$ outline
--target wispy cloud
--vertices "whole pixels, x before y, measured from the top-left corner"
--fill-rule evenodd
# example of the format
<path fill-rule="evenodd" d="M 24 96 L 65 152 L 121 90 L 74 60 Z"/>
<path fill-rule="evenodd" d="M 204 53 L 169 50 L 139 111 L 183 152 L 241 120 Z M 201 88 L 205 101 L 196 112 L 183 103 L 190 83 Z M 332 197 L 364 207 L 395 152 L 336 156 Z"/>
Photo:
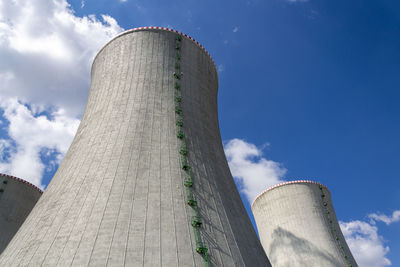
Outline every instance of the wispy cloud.
<path fill-rule="evenodd" d="M 234 27 L 233 30 L 234 33 L 238 32 L 239 28 L 238 27 Z"/>
<path fill-rule="evenodd" d="M 223 72 L 224 70 L 225 69 L 223 64 L 219 64 L 218 67 L 218 72 Z"/>
<path fill-rule="evenodd" d="M 85 0 L 81 0 L 81 8 L 84 8 L 85 4 Z"/>
<path fill-rule="evenodd" d="M 354 220 L 356 221 L 344 222 L 339 222 L 341 229 L 353 255 L 356 261 L 360 267 L 382 267 L 391 265 L 391 261 L 387 258 L 387 254 L 390 250 L 389 247 L 384 244 L 384 240 L 382 236 L 378 235 L 378 229 L 376 226 L 364 221 Z"/>
<path fill-rule="evenodd" d="M 12 148 L 11 141 L 6 139 L 0 139 L 0 162 L 7 160 L 10 154 L 10 149 Z"/>
<path fill-rule="evenodd" d="M 263 155 L 263 147 L 258 147 L 255 145 L 240 139 L 231 139 L 224 147 L 230 169 L 239 186 L 239 190 L 245 194 L 250 203 L 254 200 L 256 196 L 268 187 L 282 182 L 287 171 L 280 163 L 266 159 Z"/>
<path fill-rule="evenodd" d="M 138 11 L 142 13 L 146 13 L 147 11 L 147 10 L 143 5 L 137 4 L 135 6 Z M 127 0 L 124 1 L 126 2 Z"/>
<path fill-rule="evenodd" d="M 380 221 L 386 223 L 384 224 L 389 225 L 395 222 L 396 222 L 400 221 L 400 210 L 396 210 L 395 212 L 394 210 L 391 216 L 384 215 L 386 214 L 377 213 L 373 213 L 368 215 L 374 225 L 376 221 Z"/>
<path fill-rule="evenodd" d="M 341 229 L 352 252 L 356 260 L 360 267 L 379 267 L 390 266 L 391 262 L 387 257 L 387 255 L 390 250 L 389 246 L 385 245 L 385 241 L 383 237 L 378 234 L 377 222 L 383 222 L 387 225 L 400 221 L 400 210 L 396 210 L 390 216 L 380 213 L 373 213 L 368 215 L 369 221 L 370 222 L 357 220 L 348 222 L 340 222 Z"/>

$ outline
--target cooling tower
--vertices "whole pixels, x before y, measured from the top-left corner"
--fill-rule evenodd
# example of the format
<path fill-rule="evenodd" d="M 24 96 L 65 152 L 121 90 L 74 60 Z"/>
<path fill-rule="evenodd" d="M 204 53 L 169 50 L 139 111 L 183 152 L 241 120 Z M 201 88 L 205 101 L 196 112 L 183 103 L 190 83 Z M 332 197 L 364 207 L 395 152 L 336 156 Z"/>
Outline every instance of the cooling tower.
<path fill-rule="evenodd" d="M 217 95 L 218 81 L 216 68 L 210 56 L 201 45 L 189 36 L 170 29 L 154 27 L 147 27 L 130 30 L 119 35 L 105 45 L 97 55 L 92 66 L 90 93 L 82 120 L 73 142 L 54 177 L 29 217 L 0 258 L 0 266 L 20 265 L 39 266 L 209 266 L 270 266 L 269 262 L 247 215 L 229 170 L 220 138 L 217 110 Z"/>
<path fill-rule="evenodd" d="M 41 190 L 28 182 L 18 178 L 4 174 L 0 174 L 0 255 L 27 217 L 42 194 Z"/>
<path fill-rule="evenodd" d="M 256 198 L 252 205 L 252 209 L 256 222 L 262 244 L 273 267 L 297 267 L 320 267 L 357 266 L 355 261 L 347 245 L 339 226 L 333 207 L 329 190 L 323 185 L 315 182 L 302 180 L 283 183 L 274 186 L 267 189 Z"/>

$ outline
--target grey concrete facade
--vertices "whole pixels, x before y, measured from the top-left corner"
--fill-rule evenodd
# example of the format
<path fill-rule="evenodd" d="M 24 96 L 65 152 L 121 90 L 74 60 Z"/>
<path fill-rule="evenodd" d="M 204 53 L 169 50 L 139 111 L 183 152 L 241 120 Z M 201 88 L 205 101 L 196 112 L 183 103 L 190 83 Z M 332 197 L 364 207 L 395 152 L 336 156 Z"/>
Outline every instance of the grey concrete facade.
<path fill-rule="evenodd" d="M 252 209 L 256 222 L 261 241 L 264 248 L 273 267 L 318 267 L 322 266 L 327 267 L 349 266 L 356 267 L 357 265 L 344 238 L 337 220 L 331 199 L 331 195 L 329 191 L 324 185 L 310 181 L 301 180 L 283 183 L 272 187 L 266 190 L 257 197 L 252 205 Z"/>
<path fill-rule="evenodd" d="M 4 174 L 0 174 L 0 254 L 1 254 L 27 217 L 42 194 L 41 190 L 35 186 L 23 180 L 16 177 Z"/>
<path fill-rule="evenodd" d="M 141 28 L 128 31 L 111 40 L 97 55 L 92 66 L 91 85 L 88 101 L 81 123 L 71 146 L 49 186 L 18 233 L 0 257 L 0 266 L 203 266 L 209 262 L 211 266 L 270 266 L 269 262 L 247 215 L 229 170 L 222 146 L 218 124 L 217 103 L 218 78 L 215 65 L 206 51 L 193 39 L 167 29 L 153 28 Z M 187 205 L 188 195 L 183 181 L 188 173 L 182 170 L 180 152 L 182 139 L 177 138 L 176 85 L 177 35 L 182 36 L 179 46 L 180 57 L 179 62 L 183 77 L 179 76 L 184 135 L 188 152 L 186 158 L 191 167 L 190 174 L 193 180 L 192 193 L 197 202 L 197 211 L 202 221 L 202 226 L 197 228 L 202 242 L 208 248 L 207 259 L 196 251 L 198 241 L 191 222 L 195 214 L 193 206 Z"/>

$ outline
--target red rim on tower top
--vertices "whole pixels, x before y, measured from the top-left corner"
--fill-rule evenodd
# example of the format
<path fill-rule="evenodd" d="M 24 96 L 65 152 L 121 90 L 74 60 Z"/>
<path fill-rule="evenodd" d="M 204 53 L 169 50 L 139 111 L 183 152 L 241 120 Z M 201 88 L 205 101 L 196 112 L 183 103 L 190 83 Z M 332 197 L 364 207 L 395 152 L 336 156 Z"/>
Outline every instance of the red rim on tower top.
<path fill-rule="evenodd" d="M 175 30 L 171 28 L 159 27 L 136 27 L 138 28 L 133 28 L 120 33 L 109 41 L 100 49 L 95 58 L 96 58 L 99 53 L 111 42 L 117 38 L 128 33 L 133 32 L 148 30 L 161 30 L 173 32 L 179 34 L 184 37 L 190 40 L 196 45 L 200 48 L 207 54 L 214 65 L 215 68 L 217 69 L 214 61 L 211 56 L 205 48 L 200 43 L 190 36 L 179 31 Z"/>
<path fill-rule="evenodd" d="M 269 187 L 257 195 L 253 201 L 251 205 L 252 207 L 254 203 L 261 195 L 262 195 L 266 192 L 271 190 L 275 188 L 290 184 L 298 184 L 302 183 L 315 184 L 321 186 L 327 190 L 329 193 L 329 189 L 324 185 L 318 182 L 313 181 L 309 180 L 295 180 L 293 181 L 283 182 Z"/>
<path fill-rule="evenodd" d="M 0 177 L 6 177 L 17 181 L 28 185 L 29 186 L 33 188 L 41 193 L 43 193 L 43 191 L 39 188 L 33 184 L 27 181 L 17 177 L 5 174 L 0 173 Z"/>

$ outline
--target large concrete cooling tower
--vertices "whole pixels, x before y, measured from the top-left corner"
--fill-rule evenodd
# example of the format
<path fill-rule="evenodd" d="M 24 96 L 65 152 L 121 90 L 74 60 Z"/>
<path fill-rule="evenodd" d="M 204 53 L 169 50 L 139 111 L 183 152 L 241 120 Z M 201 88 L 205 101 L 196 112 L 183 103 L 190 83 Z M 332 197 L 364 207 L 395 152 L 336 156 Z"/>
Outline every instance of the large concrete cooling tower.
<path fill-rule="evenodd" d="M 41 190 L 28 182 L 18 178 L 4 174 L 0 174 L 0 255 L 27 217 L 42 194 Z"/>
<path fill-rule="evenodd" d="M 357 266 L 355 261 L 347 245 L 339 226 L 333 207 L 329 190 L 324 186 L 315 182 L 302 180 L 283 183 L 277 185 L 269 188 L 259 195 L 252 204 L 252 209 L 256 222 L 262 244 L 271 262 L 274 267 L 328 267 Z"/>
<path fill-rule="evenodd" d="M 230 173 L 223 150 L 220 137 L 217 113 L 217 90 L 218 84 L 216 67 L 209 55 L 200 44 L 188 36 L 166 28 L 148 27 L 130 30 L 121 34 L 105 45 L 95 58 L 92 68 L 90 93 L 84 115 L 74 140 L 56 174 L 30 216 L 0 258 L 0 266 L 20 265 L 41 266 L 185 266 L 270 266 L 269 262 L 246 213 Z"/>

